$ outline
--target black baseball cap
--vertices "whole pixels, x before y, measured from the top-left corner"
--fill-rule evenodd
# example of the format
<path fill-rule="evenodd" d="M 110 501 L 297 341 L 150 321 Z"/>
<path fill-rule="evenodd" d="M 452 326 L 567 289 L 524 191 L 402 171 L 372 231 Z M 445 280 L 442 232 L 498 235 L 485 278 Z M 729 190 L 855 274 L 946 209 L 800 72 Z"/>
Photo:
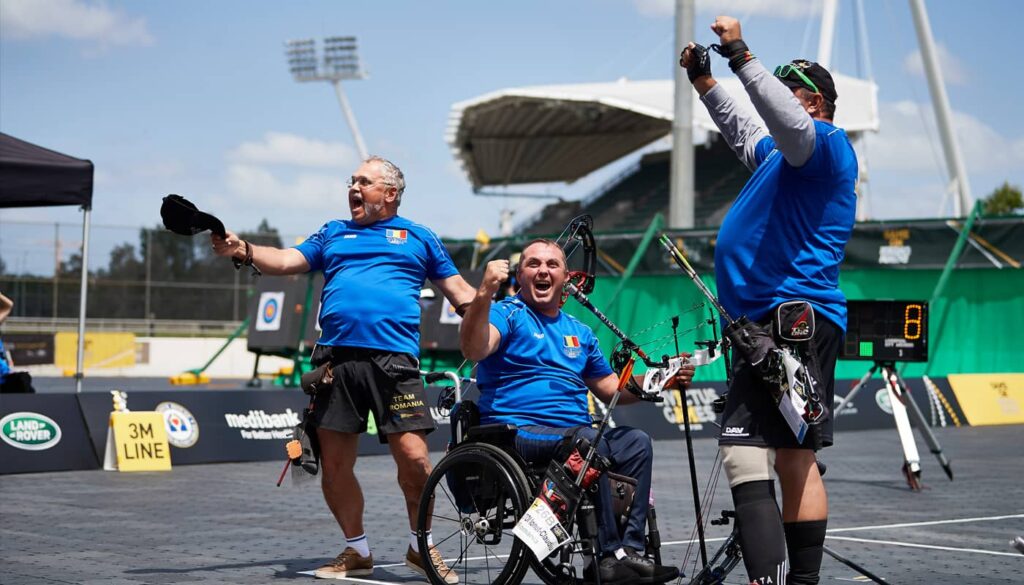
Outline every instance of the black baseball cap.
<path fill-rule="evenodd" d="M 828 101 L 834 104 L 837 99 L 837 94 L 834 81 L 830 73 L 823 67 L 817 63 L 803 59 L 795 59 L 791 63 L 777 67 L 774 74 L 782 83 L 791 88 L 803 88 L 820 94 Z"/>
<path fill-rule="evenodd" d="M 171 194 L 163 198 L 160 213 L 165 227 L 171 231 L 180 235 L 191 236 L 209 230 L 220 237 L 226 237 L 226 231 L 222 222 L 213 215 L 198 210 L 197 206 L 182 196 L 175 194 Z"/>

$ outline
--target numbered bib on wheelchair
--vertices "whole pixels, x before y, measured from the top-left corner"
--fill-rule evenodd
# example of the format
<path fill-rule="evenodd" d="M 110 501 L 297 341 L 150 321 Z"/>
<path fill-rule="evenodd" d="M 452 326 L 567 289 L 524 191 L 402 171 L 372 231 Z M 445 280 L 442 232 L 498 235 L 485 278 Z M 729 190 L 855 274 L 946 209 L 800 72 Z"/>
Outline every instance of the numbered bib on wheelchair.
<path fill-rule="evenodd" d="M 530 507 L 513 529 L 513 534 L 518 538 L 533 552 L 537 559 L 544 559 L 570 541 L 570 534 L 566 527 L 571 519 L 570 515 L 575 511 L 583 492 L 566 472 L 563 464 L 556 460 L 551 462 L 540 485 L 538 495 Z"/>

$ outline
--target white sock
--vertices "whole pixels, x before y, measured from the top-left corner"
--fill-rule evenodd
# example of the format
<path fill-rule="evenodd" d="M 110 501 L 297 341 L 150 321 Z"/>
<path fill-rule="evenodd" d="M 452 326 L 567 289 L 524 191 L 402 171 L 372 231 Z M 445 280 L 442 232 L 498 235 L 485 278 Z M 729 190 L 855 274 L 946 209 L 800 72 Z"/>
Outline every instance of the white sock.
<path fill-rule="evenodd" d="M 410 532 L 410 548 L 415 552 L 419 554 L 420 553 L 417 534 L 414 532 Z M 433 546 L 432 535 L 431 531 L 426 531 L 428 546 Z"/>
<path fill-rule="evenodd" d="M 616 559 L 621 560 L 625 557 L 627 556 L 627 554 L 624 549 L 621 547 L 617 549 L 616 550 L 614 554 L 615 554 Z"/>
<path fill-rule="evenodd" d="M 346 546 L 352 548 L 362 557 L 368 557 L 370 554 L 370 550 L 368 544 L 368 540 L 365 533 L 350 539 L 346 535 Z"/>

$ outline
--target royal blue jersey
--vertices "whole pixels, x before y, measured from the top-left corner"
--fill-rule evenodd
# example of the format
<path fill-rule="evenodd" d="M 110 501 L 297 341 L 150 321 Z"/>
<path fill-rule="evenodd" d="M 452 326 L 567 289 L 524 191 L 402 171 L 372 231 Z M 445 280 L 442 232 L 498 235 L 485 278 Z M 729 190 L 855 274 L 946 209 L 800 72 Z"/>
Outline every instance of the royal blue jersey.
<path fill-rule="evenodd" d="M 331 346 L 350 346 L 419 355 L 420 293 L 425 279 L 438 280 L 458 274 L 453 261 L 437 235 L 428 228 L 397 216 L 363 226 L 347 219 L 330 221 L 296 248 L 302 253 L 313 271 L 322 270 L 325 277 L 319 321 L 322 332 L 317 344 Z"/>
<path fill-rule="evenodd" d="M 585 380 L 604 377 L 612 372 L 599 347 L 596 336 L 590 328 L 564 312 L 553 318 L 532 310 L 517 295 L 494 304 L 490 311 L 490 322 L 502 336 L 498 350 L 478 363 L 477 382 L 481 396 L 478 404 L 483 424 L 503 422 L 518 425 L 539 425 L 562 428 L 591 424 Z"/>
<path fill-rule="evenodd" d="M 9 365 L 6 360 L 6 350 L 3 344 L 2 340 L 0 340 L 0 382 L 2 382 L 6 377 L 11 370 Z"/>
<path fill-rule="evenodd" d="M 816 142 L 812 157 L 801 167 L 793 167 L 787 163 L 771 137 L 762 138 L 756 148 L 757 168 L 740 193 L 725 218 L 719 232 L 715 250 L 715 270 L 719 299 L 734 318 L 744 315 L 759 321 L 776 305 L 787 300 L 801 299 L 809 301 L 819 313 L 844 330 L 846 326 L 846 301 L 838 287 L 839 267 L 855 221 L 856 200 L 855 187 L 858 171 L 856 155 L 844 131 L 826 122 L 815 121 Z"/>

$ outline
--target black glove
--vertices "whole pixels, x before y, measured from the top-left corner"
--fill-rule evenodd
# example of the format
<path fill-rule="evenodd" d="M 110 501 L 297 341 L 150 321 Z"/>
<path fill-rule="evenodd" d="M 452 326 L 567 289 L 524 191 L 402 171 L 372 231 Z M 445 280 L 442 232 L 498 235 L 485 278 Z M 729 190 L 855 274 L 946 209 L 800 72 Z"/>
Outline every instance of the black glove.
<path fill-rule="evenodd" d="M 711 76 L 711 67 L 710 60 L 707 48 L 695 43 L 693 48 L 688 47 L 680 54 L 680 65 L 686 68 L 688 77 L 691 83 L 701 76 Z M 688 68 L 683 65 L 683 55 L 687 50 L 691 51 L 691 63 Z"/>
<path fill-rule="evenodd" d="M 729 42 L 724 45 L 714 44 L 710 45 L 710 48 L 724 57 L 729 60 L 728 64 L 730 68 L 734 73 L 746 63 L 754 58 L 750 52 L 748 47 L 742 39 Z"/>
<path fill-rule="evenodd" d="M 724 328 L 723 333 L 729 340 L 740 356 L 750 364 L 756 366 L 762 363 L 777 346 L 767 329 L 751 321 L 745 317 L 741 318 Z"/>

